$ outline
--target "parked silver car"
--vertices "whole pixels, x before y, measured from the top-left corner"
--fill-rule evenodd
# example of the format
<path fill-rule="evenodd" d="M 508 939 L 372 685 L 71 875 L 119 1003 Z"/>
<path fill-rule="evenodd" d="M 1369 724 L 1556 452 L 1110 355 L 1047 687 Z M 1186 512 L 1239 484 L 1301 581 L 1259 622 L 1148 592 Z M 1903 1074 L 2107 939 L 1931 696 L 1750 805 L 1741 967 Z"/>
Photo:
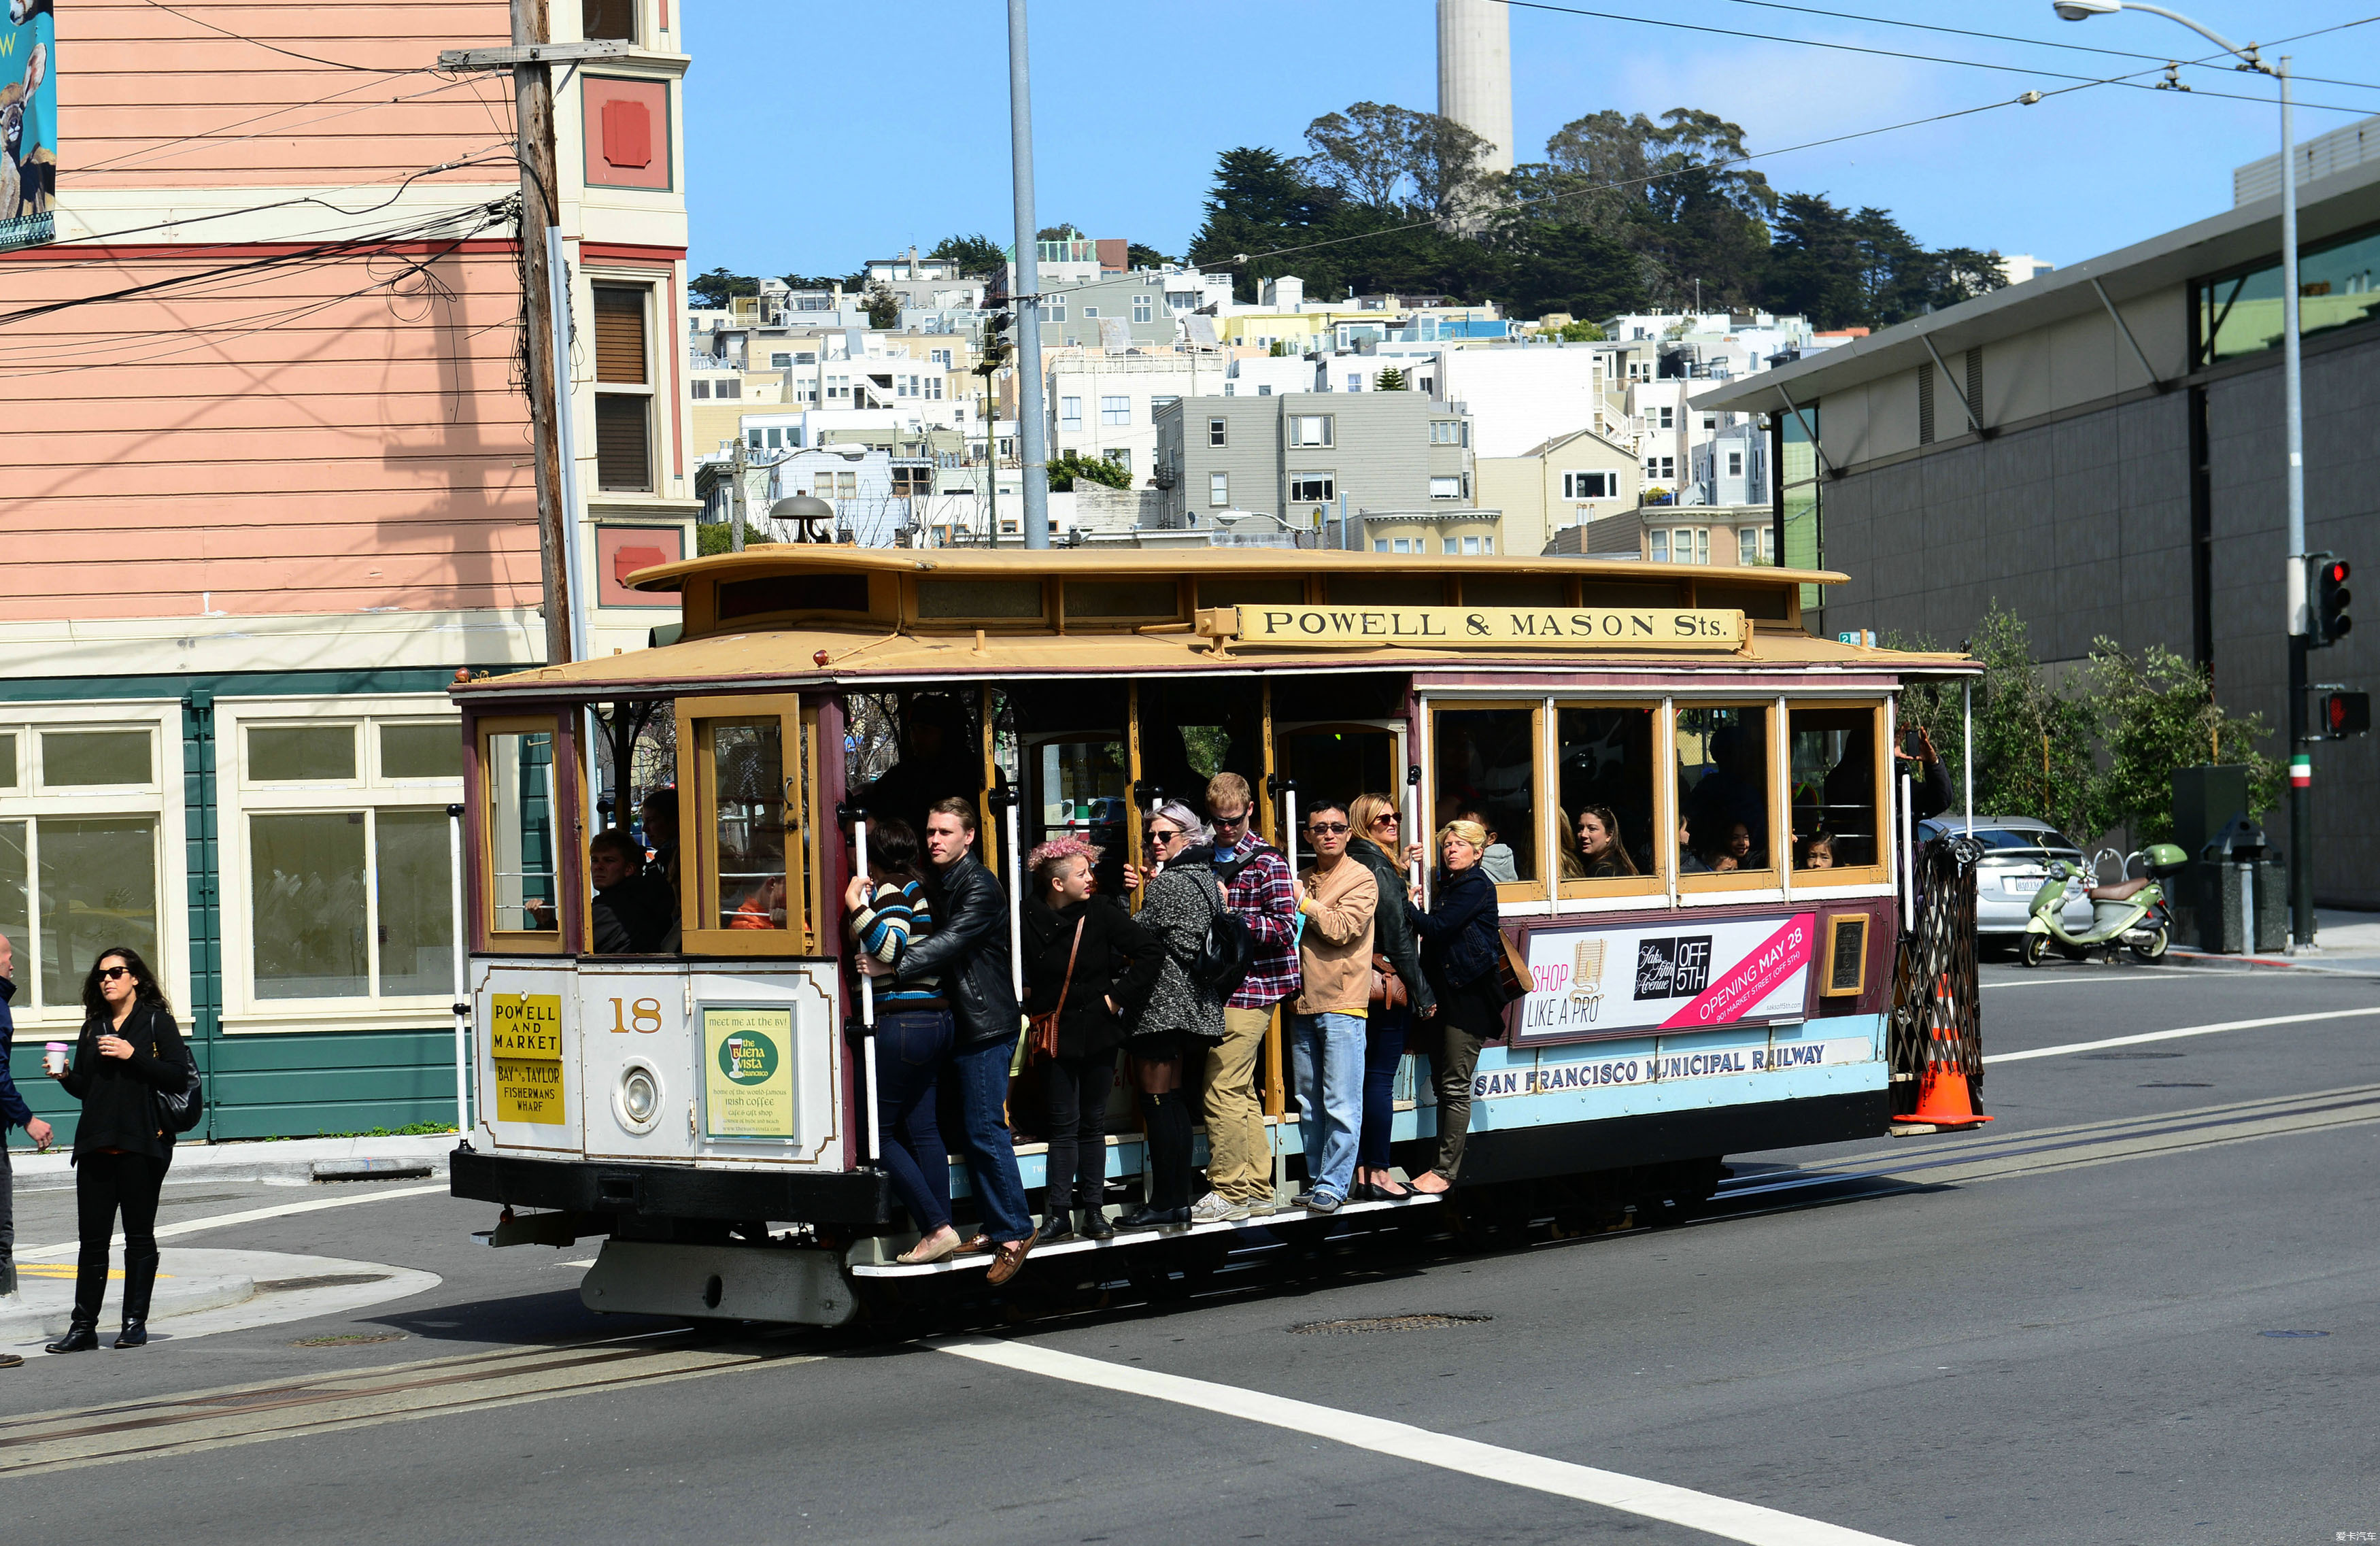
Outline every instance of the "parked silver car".
<path fill-rule="evenodd" d="M 2060 918 L 2069 929 L 2088 929 L 2094 912 L 2086 895 L 2084 857 L 2080 848 L 2050 824 L 2034 818 L 1977 816 L 1973 820 L 1973 835 L 1985 849 L 1977 865 L 1977 931 L 1980 943 L 2013 946 L 2024 932 L 2033 900 L 2046 877 L 2046 866 L 2053 860 L 2064 860 L 2074 871 Z M 1916 829 L 1921 843 L 1946 834 L 1966 833 L 1971 825 L 1966 818 L 1944 815 L 1920 822 Z"/>

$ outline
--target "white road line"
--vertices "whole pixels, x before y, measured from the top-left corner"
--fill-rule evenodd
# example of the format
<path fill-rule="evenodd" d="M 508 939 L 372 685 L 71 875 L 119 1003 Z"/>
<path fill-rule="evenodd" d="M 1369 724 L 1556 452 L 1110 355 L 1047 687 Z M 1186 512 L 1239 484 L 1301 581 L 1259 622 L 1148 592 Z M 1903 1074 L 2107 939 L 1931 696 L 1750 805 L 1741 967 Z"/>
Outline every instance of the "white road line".
<path fill-rule="evenodd" d="M 922 1345 L 999 1367 L 1188 1406 L 1202 1413 L 1219 1413 L 1407 1460 L 1675 1524 L 1755 1546 L 1899 1546 L 1887 1539 L 1756 1505 L 1655 1481 L 1548 1458 L 1373 1417 L 1199 1380 L 1084 1357 L 1028 1343 L 965 1336 L 928 1338 Z"/>
<path fill-rule="evenodd" d="M 450 1192 L 446 1182 L 430 1185 L 388 1189 L 297 1202 L 201 1218 L 158 1227 L 154 1235 L 161 1240 L 232 1225 L 396 1198 Z M 19 1250 L 16 1254 L 21 1260 L 78 1252 L 79 1242 L 70 1242 Z M 120 1248 L 124 1240 L 120 1233 L 113 1237 L 113 1244 Z"/>
<path fill-rule="evenodd" d="M 2380 1006 L 2239 1020 L 2134 1034 L 2095 1041 L 1990 1054 L 1984 1059 L 1986 1065 L 2244 1029 L 2380 1016 Z"/>
<path fill-rule="evenodd" d="M 1984 981 L 1981 985 L 1985 991 L 2012 988 L 2093 985 L 2141 985 L 2155 982 L 2180 982 L 2193 980 L 2182 972 L 2148 972 L 2126 968 L 2119 972 L 2050 976 Z"/>

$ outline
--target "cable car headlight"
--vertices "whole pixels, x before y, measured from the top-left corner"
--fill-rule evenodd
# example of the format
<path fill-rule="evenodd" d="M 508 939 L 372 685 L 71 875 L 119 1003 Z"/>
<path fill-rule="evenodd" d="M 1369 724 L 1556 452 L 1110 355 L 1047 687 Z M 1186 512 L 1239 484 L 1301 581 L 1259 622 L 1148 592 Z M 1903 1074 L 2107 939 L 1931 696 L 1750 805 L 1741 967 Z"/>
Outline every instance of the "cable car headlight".
<path fill-rule="evenodd" d="M 638 1061 L 630 1063 L 623 1069 L 613 1094 L 614 1114 L 622 1126 L 633 1133 L 643 1134 L 651 1131 L 658 1122 L 662 1103 L 662 1090 L 659 1074 L 648 1064 Z"/>

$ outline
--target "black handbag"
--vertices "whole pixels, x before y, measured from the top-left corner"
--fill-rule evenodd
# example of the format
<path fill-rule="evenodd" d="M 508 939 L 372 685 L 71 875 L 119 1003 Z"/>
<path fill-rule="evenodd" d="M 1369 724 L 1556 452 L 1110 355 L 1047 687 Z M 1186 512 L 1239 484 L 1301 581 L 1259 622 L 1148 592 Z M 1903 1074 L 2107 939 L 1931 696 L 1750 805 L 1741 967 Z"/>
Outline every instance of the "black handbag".
<path fill-rule="evenodd" d="M 201 1079 L 187 1041 L 181 1043 L 180 1060 L 184 1074 L 184 1088 L 178 1091 L 153 1090 L 162 1127 L 176 1135 L 189 1133 L 202 1121 L 205 1107 Z M 152 1029 L 153 1034 L 154 1014 L 152 1010 Z M 156 1045 L 152 1039 L 152 1057 Z"/>

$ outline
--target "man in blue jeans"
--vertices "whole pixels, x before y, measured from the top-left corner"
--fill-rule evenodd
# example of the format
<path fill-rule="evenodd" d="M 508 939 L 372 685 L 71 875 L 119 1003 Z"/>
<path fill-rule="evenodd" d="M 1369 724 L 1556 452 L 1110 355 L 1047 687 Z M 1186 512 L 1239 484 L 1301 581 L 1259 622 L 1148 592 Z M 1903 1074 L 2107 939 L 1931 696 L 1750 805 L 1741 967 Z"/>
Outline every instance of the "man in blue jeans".
<path fill-rule="evenodd" d="M 959 1250 L 995 1250 L 986 1281 L 995 1287 L 1014 1278 L 1039 1236 L 1029 1213 L 1005 1113 L 1009 1068 L 1022 1024 L 1012 977 L 1006 899 L 1000 882 L 970 855 L 977 825 L 973 801 L 954 797 L 939 800 L 929 809 L 924 841 L 932 872 L 928 884 L 938 929 L 930 937 L 913 943 L 889 972 L 877 957 L 862 956 L 862 968 L 904 986 L 939 978 L 953 1021 L 953 1043 L 947 1066 L 957 1083 L 965 1126 L 962 1141 L 984 1227 Z"/>
<path fill-rule="evenodd" d="M 51 1125 L 32 1114 L 14 1082 L 9 1063 L 13 1050 L 13 1020 L 9 1005 L 16 989 L 13 980 L 13 944 L 5 934 L 0 934 L 0 1295 L 15 1294 L 17 1287 L 14 1261 L 13 1173 L 6 1143 L 6 1129 L 22 1126 L 39 1147 L 46 1150 L 52 1138 Z M 23 1360 L 19 1355 L 0 1353 L 0 1368 L 19 1367 Z"/>
<path fill-rule="evenodd" d="M 1401 905 L 1402 898 L 1382 899 L 1370 870 L 1346 853 L 1351 823 L 1344 804 L 1326 798 L 1310 809 L 1305 833 L 1318 862 L 1301 876 L 1299 950 L 1302 987 L 1295 1000 L 1291 1053 L 1309 1191 L 1296 1200 L 1316 1212 L 1333 1213 L 1348 1198 L 1358 1150 L 1375 912 L 1382 905 Z"/>

